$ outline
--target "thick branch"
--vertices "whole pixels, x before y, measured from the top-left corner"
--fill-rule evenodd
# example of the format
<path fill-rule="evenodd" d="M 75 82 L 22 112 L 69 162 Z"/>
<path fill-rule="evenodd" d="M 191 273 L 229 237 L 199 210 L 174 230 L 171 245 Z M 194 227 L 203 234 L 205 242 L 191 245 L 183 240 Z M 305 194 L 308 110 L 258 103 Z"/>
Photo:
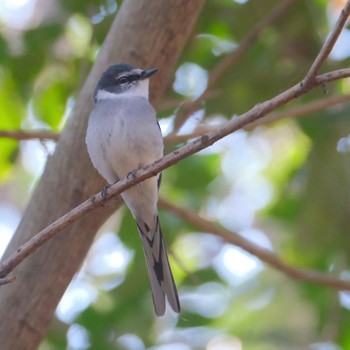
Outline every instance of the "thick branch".
<path fill-rule="evenodd" d="M 259 246 L 252 242 L 233 232 L 218 226 L 207 220 L 201 217 L 193 211 L 175 205 L 163 199 L 159 199 L 159 203 L 161 207 L 174 213 L 178 216 L 205 232 L 211 233 L 220 237 L 226 241 L 239 247 L 251 254 L 257 257 L 264 262 L 275 268 L 288 276 L 298 280 L 315 283 L 339 290 L 350 290 L 350 281 L 342 280 L 314 270 L 298 268 L 285 263 L 273 253 L 269 250 Z"/>
<path fill-rule="evenodd" d="M 56 219 L 79 203 L 91 193 L 102 187 L 101 179 L 93 172 L 85 150 L 84 138 L 87 117 L 91 107 L 91 92 L 103 69 L 116 60 L 146 67 L 157 62 L 170 69 L 161 70 L 152 89 L 155 97 L 159 96 L 167 85 L 184 40 L 189 34 L 203 1 L 199 0 L 174 2 L 129 0 L 124 2 L 118 12 L 118 20 L 114 23 L 102 49 L 97 63 L 85 83 L 68 124 L 61 136 L 54 155 L 48 159 L 45 171 L 22 220 L 14 239 L 6 253 L 4 264 L 1 268 L 1 276 L 5 277 L 21 260 L 17 255 L 24 257 L 31 254 L 29 238 L 53 221 L 46 235 L 55 236 L 62 227 L 67 227 L 65 234 L 51 241 L 47 246 L 26 260 L 16 271 L 17 283 L 4 285 L 0 294 L 0 307 L 7 320 L 0 324 L 0 335 L 2 349 L 6 350 L 24 348 L 28 350 L 36 349 L 41 338 L 66 287 L 80 264 L 99 226 L 111 212 L 112 208 L 101 210 L 79 222 L 68 225 L 94 208 L 101 206 L 104 202 L 99 194 L 83 203 L 83 210 L 79 207 L 68 213 L 65 219 Z M 221 138 L 264 116 L 276 108 L 320 85 L 332 80 L 350 76 L 350 69 L 344 69 L 307 79 L 285 91 L 270 100 L 258 105 L 243 115 L 206 134 L 148 167 L 137 171 L 134 184 L 139 183 L 181 160 L 211 145 Z M 124 179 L 111 187 L 108 199 L 132 186 L 132 182 Z M 44 229 L 34 245 L 35 250 L 48 240 L 43 233 Z M 333 41 L 327 41 L 323 50 L 328 53 L 334 45 Z M 340 31 L 344 21 L 338 21 L 334 31 Z M 342 16 L 348 16 L 350 10 L 348 5 L 344 10 Z M 138 18 L 137 26 L 130 18 Z M 15 247 L 20 247 L 16 253 Z"/>
<path fill-rule="evenodd" d="M 146 68 L 156 65 L 161 68 L 151 84 L 151 95 L 153 103 L 160 98 L 170 83 L 175 65 L 203 5 L 204 0 L 180 0 L 174 1 L 152 0 L 128 0 L 121 3 L 115 19 L 101 49 L 97 59 L 81 90 L 69 119 L 52 156 L 48 157 L 45 170 L 34 192 L 15 235 L 3 257 L 4 261 L 16 252 L 17 248 L 29 241 L 34 235 L 103 187 L 104 181 L 93 168 L 86 151 L 85 136 L 88 117 L 92 107 L 92 92 L 101 74 L 109 65 L 123 62 Z M 1 319 L 6 321 L 0 323 L 0 350 L 33 350 L 37 348 L 50 323 L 58 303 L 72 278 L 81 265 L 98 229 L 115 210 L 120 201 L 107 208 L 101 208 L 90 215 L 66 228 L 61 236 L 55 237 L 45 247 L 29 257 L 16 270 L 16 282 L 1 286 L 0 301 Z"/>

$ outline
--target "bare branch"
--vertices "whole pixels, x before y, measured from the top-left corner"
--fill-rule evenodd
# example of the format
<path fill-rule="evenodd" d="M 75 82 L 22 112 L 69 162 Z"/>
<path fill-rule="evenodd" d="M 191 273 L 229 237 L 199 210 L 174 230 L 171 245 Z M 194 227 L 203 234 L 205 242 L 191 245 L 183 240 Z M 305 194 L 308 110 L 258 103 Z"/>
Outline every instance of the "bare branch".
<path fill-rule="evenodd" d="M 224 240 L 239 247 L 273 267 L 282 272 L 286 275 L 297 280 L 319 284 L 331 288 L 339 290 L 350 290 L 350 281 L 342 280 L 314 270 L 298 268 L 285 263 L 273 253 L 267 249 L 263 248 L 252 242 L 233 232 L 218 226 L 207 220 L 201 217 L 196 213 L 190 210 L 175 205 L 163 199 L 159 199 L 159 203 L 161 207 L 174 213 L 178 216 L 205 232 L 211 233 L 220 237 Z"/>
<path fill-rule="evenodd" d="M 278 107 L 283 105 L 295 98 L 310 91 L 317 86 L 322 85 L 330 81 L 347 77 L 350 77 L 350 69 L 343 69 L 331 72 L 317 76 L 313 79 L 306 79 L 283 92 L 273 98 L 255 106 L 249 111 L 231 121 L 224 124 L 217 129 L 204 134 L 200 137 L 177 150 L 167 155 L 153 164 L 141 169 L 135 171 L 135 176 L 131 179 L 125 178 L 109 187 L 109 193 L 104 197 L 100 194 L 95 195 L 60 218 L 44 229 L 20 247 L 0 265 L 0 278 L 6 277 L 15 267 L 29 255 L 35 251 L 50 239 L 55 236 L 63 229 L 95 208 L 105 205 L 107 201 L 112 199 L 124 191 L 137 184 L 155 175 L 174 164 L 191 155 L 210 146 L 220 139 L 236 131 L 261 118 Z M 346 21 L 338 21 L 332 32 L 338 33 L 344 25 Z M 350 10 L 349 0 L 341 15 L 341 18 L 349 16 Z M 332 46 L 332 42 L 328 46 Z"/>
<path fill-rule="evenodd" d="M 346 95 L 338 95 L 330 96 L 326 98 L 322 98 L 305 104 L 287 109 L 280 112 L 271 113 L 264 118 L 260 119 L 253 123 L 249 124 L 248 129 L 252 129 L 258 126 L 264 125 L 286 118 L 298 118 L 311 115 L 316 112 L 322 110 L 339 105 L 345 104 L 350 102 L 350 94 Z"/>
<path fill-rule="evenodd" d="M 320 99 L 298 106 L 287 109 L 280 112 L 272 113 L 261 119 L 248 125 L 247 129 L 252 129 L 258 126 L 265 125 L 284 118 L 297 118 L 309 115 L 317 111 L 326 109 L 332 107 L 350 102 L 350 94 L 345 95 L 335 95 Z M 58 141 L 60 134 L 51 132 L 41 131 L 23 131 L 25 130 L 3 131 L 0 130 L 0 137 L 13 138 L 19 140 L 29 140 L 34 139 Z M 184 134 L 175 134 L 171 133 L 163 138 L 164 143 L 167 144 L 184 142 L 190 139 L 193 139 L 200 136 L 205 133 L 218 128 L 218 125 L 200 125 L 192 133 Z"/>
<path fill-rule="evenodd" d="M 194 26 L 205 0 L 179 0 L 175 1 L 153 0 L 129 0 L 122 2 L 113 21 L 111 15 L 106 24 L 112 22 L 109 30 L 92 68 L 80 90 L 70 116 L 53 155 L 49 157 L 43 174 L 34 191 L 14 236 L 3 258 L 4 262 L 19 247 L 52 222 L 100 189 L 104 185 L 104 181 L 93 168 L 87 154 L 85 142 L 85 135 L 88 118 L 92 105 L 91 95 L 101 74 L 108 66 L 117 62 L 128 62 L 139 67 L 150 67 L 156 62 L 158 67 L 164 67 L 152 81 L 151 98 L 154 104 L 160 98 L 171 81 L 173 69 Z M 92 215 L 88 215 L 82 220 L 66 228 L 60 237 L 52 240 L 42 249 L 34 254 L 16 269 L 17 282 L 3 287 L 0 293 L 0 308 L 4 316 L 0 323 L 1 350 L 18 349 L 34 350 L 38 348 L 52 318 L 58 302 L 85 257 L 98 229 L 116 209 L 117 203 L 113 206 L 94 211 Z"/>
<path fill-rule="evenodd" d="M 29 131 L 21 130 L 0 130 L 0 138 L 10 138 L 18 140 L 33 140 L 31 139 L 47 140 L 58 141 L 59 135 L 59 133 L 52 132 L 44 130 L 33 130 Z"/>
<path fill-rule="evenodd" d="M 217 128 L 219 126 L 211 126 L 207 125 L 209 126 L 200 126 L 196 128 L 196 130 L 191 133 L 185 134 L 174 134 L 172 133 L 164 137 L 163 140 L 165 144 L 176 143 L 187 141 L 187 140 L 196 138 L 207 132 L 211 131 Z"/>
<path fill-rule="evenodd" d="M 17 249 L 15 253 L 14 253 L 0 265 L 0 278 L 4 278 L 10 272 L 27 257 L 69 225 L 88 213 L 93 209 L 104 205 L 104 200 L 101 194 L 97 194 L 84 202 L 67 213 L 41 231 Z M 109 196 L 110 200 L 111 196 Z"/>
<path fill-rule="evenodd" d="M 307 74 L 304 80 L 305 85 L 306 84 L 314 79 L 319 72 L 320 69 L 325 60 L 327 59 L 335 44 L 349 16 L 350 10 L 350 0 L 348 0 L 340 14 L 338 19 L 332 31 L 326 40 L 323 46 L 312 65 Z"/>
<path fill-rule="evenodd" d="M 349 75 L 350 69 L 348 68 L 344 69 L 340 69 L 335 71 L 328 72 L 321 75 L 315 77 L 315 83 L 317 83 L 319 85 L 323 85 L 334 80 L 337 80 L 343 78 L 347 78 Z M 313 85 L 314 83 L 310 84 Z M 300 83 L 303 84 L 303 82 Z"/>
<path fill-rule="evenodd" d="M 107 201 L 113 199 L 121 193 L 135 185 L 153 176 L 193 154 L 210 146 L 220 139 L 230 134 L 263 117 L 270 112 L 280 106 L 285 104 L 296 97 L 306 93 L 318 85 L 323 84 L 329 79 L 332 80 L 345 77 L 350 77 L 350 69 L 345 69 L 340 71 L 330 72 L 317 77 L 311 84 L 306 85 L 299 83 L 275 97 L 269 100 L 257 105 L 247 112 L 231 121 L 224 124 L 218 128 L 205 134 L 152 164 L 135 172 L 135 176 L 131 179 L 125 178 L 109 187 L 107 194 L 104 199 L 100 193 L 93 196 L 57 220 L 34 236 L 34 237 L 24 244 L 6 260 L 0 266 L 0 278 L 5 276 L 27 257 L 69 225 L 78 219 L 84 216 L 95 208 L 105 205 Z"/>
<path fill-rule="evenodd" d="M 279 112 L 270 113 L 264 117 L 246 126 L 245 129 L 250 130 L 262 125 L 266 125 L 279 120 L 287 118 L 299 118 L 309 116 L 318 111 L 345 104 L 350 103 L 350 93 L 345 95 L 335 95 L 309 102 L 302 105 L 289 108 Z M 171 133 L 163 138 L 165 144 L 176 143 L 181 143 L 200 136 L 205 133 L 213 130 L 224 124 L 218 125 L 201 125 L 191 133 L 185 134 L 175 135 Z"/>

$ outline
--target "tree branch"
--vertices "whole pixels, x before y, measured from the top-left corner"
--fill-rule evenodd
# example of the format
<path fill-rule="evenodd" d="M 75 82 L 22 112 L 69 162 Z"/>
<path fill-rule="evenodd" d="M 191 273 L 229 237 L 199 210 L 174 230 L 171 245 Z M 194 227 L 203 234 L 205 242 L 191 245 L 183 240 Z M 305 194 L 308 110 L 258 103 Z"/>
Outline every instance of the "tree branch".
<path fill-rule="evenodd" d="M 196 138 L 207 132 L 208 132 L 217 128 L 219 126 L 207 126 L 203 125 L 205 126 L 198 126 L 192 133 L 184 134 L 175 134 L 171 133 L 163 138 L 164 144 L 178 143 L 181 142 L 187 141 L 187 140 Z"/>
<path fill-rule="evenodd" d="M 350 102 L 350 93 L 345 95 L 335 95 L 309 102 L 299 106 L 296 106 L 277 112 L 270 113 L 263 118 L 259 119 L 245 127 L 245 129 L 250 130 L 262 125 L 266 125 L 285 118 L 299 118 L 307 116 L 311 116 L 311 114 L 321 110 L 323 110 L 340 105 L 346 104 Z M 211 131 L 219 127 L 218 125 L 207 125 L 199 125 L 192 133 L 175 135 L 171 133 L 163 138 L 165 144 L 176 143 L 181 143 L 200 136 L 204 133 Z"/>
<path fill-rule="evenodd" d="M 142 169 L 136 170 L 134 179 L 129 179 L 125 178 L 111 186 L 105 198 L 100 194 L 96 194 L 60 218 L 44 229 L 20 247 L 0 265 L 0 278 L 6 277 L 19 263 L 66 227 L 95 208 L 105 205 L 106 201 L 110 200 L 131 187 L 155 175 L 174 164 L 191 155 L 210 146 L 218 140 L 247 125 L 261 118 L 278 107 L 303 94 L 307 93 L 316 86 L 323 85 L 327 82 L 347 77 L 350 77 L 350 68 L 329 72 L 318 76 L 306 78 L 302 81 L 271 99 L 257 105 L 247 112 L 231 121 L 228 122 L 218 128 L 203 135 L 192 142 L 167 155 L 153 164 Z M 350 10 L 350 0 L 349 0 L 341 13 L 341 20 L 338 20 L 332 33 L 339 33 L 346 22 L 342 19 L 349 16 Z M 336 41 L 327 39 L 320 52 L 330 52 Z M 331 34 L 330 38 L 336 35 Z"/>
<path fill-rule="evenodd" d="M 57 142 L 59 137 L 59 133 L 43 130 L 27 130 L 29 131 L 23 130 L 0 130 L 0 138 L 10 138 L 18 140 L 30 140 L 34 139 L 45 140 L 50 140 L 55 141 Z"/>
<path fill-rule="evenodd" d="M 135 176 L 131 179 L 125 178 L 110 186 L 106 196 L 102 197 L 100 193 L 96 194 L 63 216 L 41 231 L 23 245 L 14 253 L 0 265 L 0 278 L 5 276 L 27 257 L 49 240 L 55 236 L 62 230 L 78 219 L 84 216 L 89 212 L 96 208 L 106 205 L 107 201 L 113 199 L 121 193 L 135 185 L 153 176 L 193 154 L 210 146 L 215 142 L 233 132 L 238 130 L 263 117 L 270 112 L 280 106 L 301 95 L 306 93 L 315 87 L 324 84 L 325 82 L 345 77 L 350 77 L 350 69 L 344 69 L 324 74 L 315 78 L 313 82 L 307 85 L 299 83 L 275 97 L 269 100 L 257 105 L 247 112 L 231 121 L 224 124 L 217 129 L 204 134 L 195 140 L 178 149 L 152 164 L 135 172 Z"/>
<path fill-rule="evenodd" d="M 267 116 L 248 125 L 247 129 L 252 129 L 258 126 L 264 125 L 286 118 L 298 118 L 310 115 L 315 112 L 350 102 L 350 94 L 344 95 L 335 95 L 313 101 L 278 112 L 268 114 Z M 47 131 L 42 131 L 18 130 L 10 131 L 6 130 L 4 131 L 0 130 L 0 137 L 5 137 L 20 140 L 30 140 L 34 139 L 58 141 L 60 134 Z M 218 125 L 199 125 L 193 132 L 186 134 L 174 134 L 172 133 L 162 138 L 165 144 L 184 142 L 190 139 L 196 138 L 207 132 L 217 129 Z"/>
<path fill-rule="evenodd" d="M 88 118 L 92 107 L 92 93 L 102 73 L 108 66 L 117 62 L 126 62 L 139 67 L 151 67 L 156 61 L 158 67 L 162 68 L 152 82 L 151 96 L 153 103 L 162 97 L 172 78 L 172 73 L 187 39 L 192 31 L 205 0 L 180 0 L 174 1 L 152 0 L 129 0 L 122 2 L 91 71 L 86 78 L 52 156 L 48 157 L 44 172 L 34 190 L 14 236 L 3 257 L 3 262 L 20 247 L 31 239 L 34 235 L 79 204 L 103 187 L 104 181 L 93 168 L 86 150 L 85 137 Z M 16 270 L 16 283 L 4 285 L 0 293 L 0 309 L 6 322 L 0 322 L 1 350 L 20 349 L 33 350 L 37 348 L 50 323 L 58 303 L 71 280 L 81 264 L 94 239 L 97 231 L 105 221 L 118 208 L 114 206 L 96 209 L 93 214 L 67 227 L 63 234 L 51 240 L 46 246 L 30 256 Z"/>
<path fill-rule="evenodd" d="M 327 38 L 322 48 L 314 61 L 307 74 L 305 78 L 303 83 L 306 84 L 310 81 L 314 80 L 320 69 L 325 60 L 327 59 L 335 44 L 349 16 L 350 10 L 350 0 L 348 0 L 345 5 L 339 16 L 337 21 L 333 29 L 330 34 Z"/>
<path fill-rule="evenodd" d="M 257 257 L 264 262 L 282 272 L 286 275 L 300 281 L 310 282 L 326 286 L 327 287 L 339 290 L 350 290 L 350 281 L 342 280 L 314 270 L 298 268 L 285 263 L 273 253 L 267 249 L 261 247 L 244 238 L 238 234 L 218 226 L 207 220 L 201 217 L 196 213 L 190 210 L 175 205 L 161 198 L 159 201 L 159 205 L 163 208 L 174 213 L 181 218 L 205 232 L 208 232 L 220 237 L 224 240 L 241 248 L 252 255 Z"/>
<path fill-rule="evenodd" d="M 319 99 L 305 104 L 287 109 L 280 112 L 271 113 L 264 118 L 260 119 L 253 123 L 249 124 L 248 129 L 252 129 L 258 126 L 264 125 L 286 118 L 298 118 L 306 116 L 310 116 L 312 113 L 332 107 L 350 102 L 350 95 L 349 94 L 345 95 L 335 95 L 324 98 Z"/>

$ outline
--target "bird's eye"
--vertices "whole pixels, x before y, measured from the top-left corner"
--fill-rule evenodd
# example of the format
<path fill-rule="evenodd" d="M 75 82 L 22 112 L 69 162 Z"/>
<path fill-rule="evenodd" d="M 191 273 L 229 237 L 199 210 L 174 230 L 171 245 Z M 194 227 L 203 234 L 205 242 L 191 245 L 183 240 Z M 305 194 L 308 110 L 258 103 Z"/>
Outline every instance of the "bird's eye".
<path fill-rule="evenodd" d="M 127 78 L 125 77 L 121 77 L 123 78 L 118 79 L 118 82 L 121 84 L 123 84 L 127 82 Z"/>

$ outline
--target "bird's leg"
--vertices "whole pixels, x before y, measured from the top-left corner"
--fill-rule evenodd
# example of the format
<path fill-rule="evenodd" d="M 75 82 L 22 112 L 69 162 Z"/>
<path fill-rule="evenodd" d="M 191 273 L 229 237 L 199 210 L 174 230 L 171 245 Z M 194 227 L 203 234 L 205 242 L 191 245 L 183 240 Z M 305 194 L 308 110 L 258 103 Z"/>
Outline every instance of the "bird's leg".
<path fill-rule="evenodd" d="M 133 169 L 135 170 L 130 171 L 127 176 L 127 179 L 132 181 L 133 185 L 135 182 L 137 171 L 137 169 Z"/>
<path fill-rule="evenodd" d="M 102 198 L 105 199 L 107 198 L 107 193 L 110 186 L 108 185 L 107 185 L 102 189 L 101 194 Z"/>

